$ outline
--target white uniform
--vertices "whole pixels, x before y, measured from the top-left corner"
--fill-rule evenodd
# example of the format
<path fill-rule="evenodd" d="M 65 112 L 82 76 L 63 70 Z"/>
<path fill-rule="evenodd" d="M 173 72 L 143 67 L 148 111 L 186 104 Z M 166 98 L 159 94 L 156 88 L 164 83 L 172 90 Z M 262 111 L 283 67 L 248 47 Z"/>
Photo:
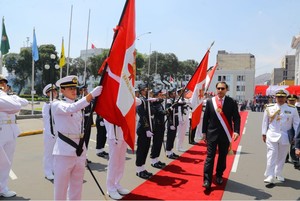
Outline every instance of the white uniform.
<path fill-rule="evenodd" d="M 281 176 L 286 157 L 289 147 L 289 142 L 288 135 L 287 131 L 293 127 L 296 131 L 299 124 L 299 116 L 296 108 L 287 104 L 280 105 L 276 103 L 277 104 L 271 104 L 267 106 L 264 112 L 262 127 L 262 134 L 266 135 L 267 155 L 267 165 L 265 173 L 266 177 L 272 176 L 273 177 L 277 176 Z"/>
<path fill-rule="evenodd" d="M 120 127 L 114 125 L 105 120 L 104 121 L 107 132 L 107 142 L 109 146 L 109 158 L 107 170 L 107 177 L 106 182 L 108 194 L 110 192 L 117 192 L 117 190 L 122 188 L 120 184 L 120 181 L 123 176 L 124 171 L 125 167 L 126 152 L 127 148 L 127 144 L 124 140 L 123 135 L 123 133 Z"/>
<path fill-rule="evenodd" d="M 178 109 L 178 117 L 179 123 L 177 127 L 177 150 L 179 151 L 183 149 L 183 144 L 186 132 L 188 131 L 189 124 L 190 107 L 184 106 L 179 106 Z M 185 102 L 188 104 L 186 105 L 190 105 L 190 103 L 189 99 L 185 99 Z M 182 110 L 182 108 L 183 107 L 186 109 Z M 180 101 L 179 102 L 180 104 Z"/>
<path fill-rule="evenodd" d="M 16 123 L 15 114 L 20 111 L 21 107 L 27 105 L 28 101 L 15 95 L 10 96 L 1 90 L 0 91 L 0 193 L 5 193 L 9 190 L 7 186 L 9 177 L 9 173 L 12 165 L 13 157 L 15 150 L 16 143 L 16 139 L 20 133 L 20 131 Z"/>
<path fill-rule="evenodd" d="M 57 138 L 54 147 L 53 151 L 54 159 L 54 199 L 57 200 L 80 200 L 81 198 L 83 180 L 85 168 L 86 154 L 86 148 L 83 144 L 83 152 L 79 158 L 76 154 L 76 149 L 58 137 Z M 85 97 L 76 102 L 72 100 L 66 98 L 66 101 L 57 101 L 53 102 L 52 107 L 53 114 L 55 125 L 55 130 L 60 133 L 68 137 L 77 144 L 79 144 L 80 136 L 83 132 L 83 113 L 82 109 L 89 105 Z"/>
<path fill-rule="evenodd" d="M 52 104 L 48 102 L 43 105 L 42 111 L 44 128 L 43 130 L 44 138 L 44 152 L 43 163 L 44 173 L 46 177 L 49 177 L 53 176 L 53 149 L 55 142 L 56 138 L 55 137 L 56 133 L 54 129 L 54 121 L 52 124 L 53 133 L 51 133 L 50 118 L 50 104 Z M 53 118 L 53 111 L 52 113 L 52 120 Z"/>
<path fill-rule="evenodd" d="M 127 146 L 128 146 L 124 139 L 122 130 L 119 126 L 115 126 L 104 119 L 104 122 L 107 133 L 107 142 L 109 146 L 109 158 L 107 170 L 107 177 L 106 182 L 108 194 L 111 192 L 117 192 L 117 190 L 123 189 L 121 185 L 120 186 L 120 181 L 123 176 L 125 167 L 125 163 Z M 136 106 L 141 105 L 141 102 L 142 103 L 140 99 L 136 97 Z"/>

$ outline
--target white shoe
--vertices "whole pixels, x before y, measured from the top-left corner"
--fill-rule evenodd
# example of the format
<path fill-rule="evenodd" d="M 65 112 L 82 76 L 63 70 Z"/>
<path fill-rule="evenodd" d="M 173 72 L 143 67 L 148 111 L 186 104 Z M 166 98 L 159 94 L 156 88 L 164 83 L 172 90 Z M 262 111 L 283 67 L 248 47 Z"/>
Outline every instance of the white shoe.
<path fill-rule="evenodd" d="M 285 178 L 281 176 L 276 176 L 276 179 L 281 182 L 284 182 L 285 180 Z"/>
<path fill-rule="evenodd" d="M 47 180 L 54 180 L 54 175 L 52 174 L 53 175 L 49 175 L 45 177 Z"/>
<path fill-rule="evenodd" d="M 183 148 L 179 148 L 178 150 L 177 148 L 177 151 L 182 152 L 186 152 L 187 150 Z"/>
<path fill-rule="evenodd" d="M 121 189 L 117 189 L 117 192 L 122 195 L 126 195 L 130 193 L 130 191 L 129 190 L 124 188 L 119 188 Z"/>
<path fill-rule="evenodd" d="M 1 193 L 0 192 L 0 197 L 4 197 L 7 198 L 16 196 L 16 192 L 8 190 L 8 191 Z"/>
<path fill-rule="evenodd" d="M 263 181 L 266 183 L 274 183 L 273 180 L 273 176 L 269 176 Z"/>
<path fill-rule="evenodd" d="M 111 198 L 115 200 L 119 200 L 123 198 L 122 197 L 117 191 L 111 191 L 106 193 L 109 195 L 110 199 Z"/>

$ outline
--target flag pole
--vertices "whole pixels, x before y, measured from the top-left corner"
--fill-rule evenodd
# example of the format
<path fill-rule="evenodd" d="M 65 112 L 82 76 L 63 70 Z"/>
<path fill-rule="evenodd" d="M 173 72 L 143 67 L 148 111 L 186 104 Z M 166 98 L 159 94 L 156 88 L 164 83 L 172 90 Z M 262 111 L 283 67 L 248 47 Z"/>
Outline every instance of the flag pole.
<path fill-rule="evenodd" d="M 198 67 L 197 68 L 189 81 L 185 86 L 183 90 L 184 92 L 186 89 L 186 88 L 194 76 L 200 66 L 200 65 L 202 62 L 204 58 L 204 56 L 200 63 Z M 184 93 L 181 93 L 181 94 L 175 102 L 174 104 L 178 103 L 178 102 L 182 97 Z M 207 51 L 210 51 L 211 47 L 213 46 L 215 41 L 213 41 Z"/>
<path fill-rule="evenodd" d="M 85 85 L 86 81 L 86 76 L 87 60 L 87 53 L 88 47 L 89 33 L 90 17 L 91 9 L 89 9 L 88 21 L 87 34 L 86 46 L 85 55 L 85 64 L 83 78 L 83 85 Z"/>
<path fill-rule="evenodd" d="M 71 5 L 71 12 L 70 19 L 69 34 L 69 38 L 68 51 L 67 66 L 67 75 L 69 75 L 69 67 L 70 61 L 69 63 L 70 55 L 70 45 L 71 41 L 70 43 L 71 39 L 71 31 L 72 23 L 72 19 L 73 5 Z"/>
<path fill-rule="evenodd" d="M 34 70 L 35 66 L 34 59 L 34 55 L 32 51 L 32 74 L 31 89 L 31 100 L 32 98 L 31 104 L 32 108 L 31 106 L 31 115 L 34 115 L 34 92 L 35 94 L 34 89 Z M 33 28 L 33 35 L 35 35 L 35 28 Z M 35 40 L 34 37 L 33 40 Z M 34 45 L 33 43 L 32 46 Z"/>
<path fill-rule="evenodd" d="M 60 80 L 62 77 L 62 67 L 64 66 L 60 66 Z M 62 36 L 62 46 L 64 42 L 64 38 Z M 62 53 L 62 50 L 61 51 Z M 63 56 L 64 56 L 64 55 L 63 54 Z"/>

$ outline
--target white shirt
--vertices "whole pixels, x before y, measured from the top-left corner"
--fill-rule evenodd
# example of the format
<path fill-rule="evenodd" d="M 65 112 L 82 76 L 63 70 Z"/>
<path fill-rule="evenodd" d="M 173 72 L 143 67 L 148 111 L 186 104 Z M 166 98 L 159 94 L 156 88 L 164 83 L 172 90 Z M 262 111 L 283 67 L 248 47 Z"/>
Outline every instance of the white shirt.
<path fill-rule="evenodd" d="M 262 130 L 262 134 L 267 135 L 267 139 L 268 138 L 273 142 L 278 142 L 280 139 L 283 144 L 289 144 L 287 131 L 292 128 L 296 129 L 297 130 L 299 123 L 299 116 L 296 108 L 287 104 L 280 105 L 276 103 L 277 104 L 269 104 L 266 108 L 263 119 Z"/>
<path fill-rule="evenodd" d="M 82 130 L 83 122 L 83 113 L 82 109 L 89 105 L 85 97 L 84 97 L 76 102 L 67 98 L 66 97 L 66 101 L 57 101 L 53 102 L 52 106 L 53 116 L 55 124 L 55 130 L 65 135 L 79 135 L 83 133 L 83 128 Z M 58 137 L 54 146 L 53 154 L 56 155 L 72 156 L 76 156 L 76 149 L 70 145 L 63 141 Z M 77 144 L 79 143 L 79 139 L 71 139 Z M 85 154 L 86 150 L 85 144 L 83 147 L 84 151 L 82 154 Z"/>

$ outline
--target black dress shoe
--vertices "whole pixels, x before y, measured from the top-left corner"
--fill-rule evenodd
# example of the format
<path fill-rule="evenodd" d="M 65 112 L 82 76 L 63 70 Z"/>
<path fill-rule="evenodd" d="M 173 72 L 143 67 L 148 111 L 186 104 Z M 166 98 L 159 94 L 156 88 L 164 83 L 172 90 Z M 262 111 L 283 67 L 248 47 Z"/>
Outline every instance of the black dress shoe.
<path fill-rule="evenodd" d="M 159 162 L 157 162 L 153 164 L 150 165 L 153 167 L 160 169 L 164 168 L 163 167 L 160 163 L 159 165 Z"/>
<path fill-rule="evenodd" d="M 142 171 L 138 173 L 136 173 L 137 176 L 144 179 L 149 179 L 152 175 L 152 173 L 147 172 L 149 171 L 143 170 L 145 171 Z"/>
<path fill-rule="evenodd" d="M 207 190 L 210 189 L 211 185 L 210 184 L 207 180 L 205 180 L 202 186 Z"/>
<path fill-rule="evenodd" d="M 166 156 L 170 159 L 176 159 L 180 156 L 174 153 L 171 154 Z"/>
<path fill-rule="evenodd" d="M 217 177 L 216 179 L 216 183 L 219 185 L 221 185 L 223 182 L 223 178 L 221 177 Z"/>
<path fill-rule="evenodd" d="M 160 161 L 157 162 L 157 163 L 164 167 L 166 166 L 166 163 L 164 163 Z"/>
<path fill-rule="evenodd" d="M 103 151 L 102 152 L 95 154 L 100 157 L 105 158 L 109 155 L 107 152 Z"/>

